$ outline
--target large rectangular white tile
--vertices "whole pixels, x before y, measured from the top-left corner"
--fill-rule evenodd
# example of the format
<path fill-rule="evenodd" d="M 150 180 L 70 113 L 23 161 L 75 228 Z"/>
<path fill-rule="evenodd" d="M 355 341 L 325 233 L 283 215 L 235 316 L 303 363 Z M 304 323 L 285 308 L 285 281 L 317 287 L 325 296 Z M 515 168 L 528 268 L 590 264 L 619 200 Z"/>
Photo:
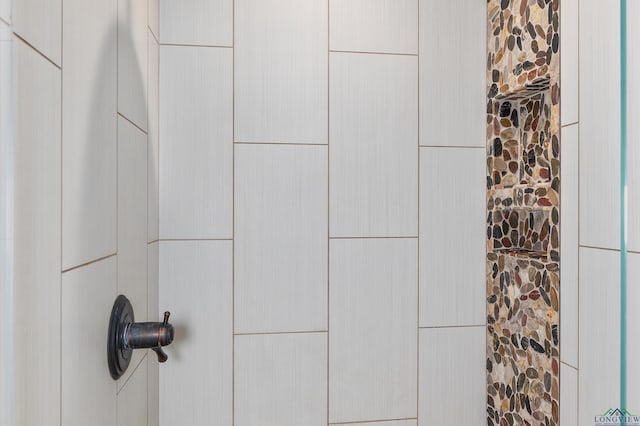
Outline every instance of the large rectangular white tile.
<path fill-rule="evenodd" d="M 342 239 L 330 241 L 329 388 L 329 422 L 346 422 L 409 418 L 416 416 L 417 362 L 417 241 L 413 239 Z"/>
<path fill-rule="evenodd" d="M 217 46 L 233 46 L 233 0 L 186 0 L 178 2 L 171 0 L 159 0 L 160 40 L 163 44 L 200 45 Z"/>
<path fill-rule="evenodd" d="M 561 155 L 562 161 L 561 172 L 562 192 L 560 210 L 562 228 L 560 244 L 562 261 L 561 268 L 561 295 L 560 299 L 561 305 L 560 326 L 561 352 L 560 350 L 561 361 L 578 368 L 578 317 L 579 255 L 579 213 L 578 209 L 579 191 L 579 169 L 578 165 L 579 157 L 579 141 L 578 124 L 562 128 L 561 135 Z"/>
<path fill-rule="evenodd" d="M 335 0 L 330 0 L 329 4 L 330 18 L 330 50 L 411 54 L 418 54 L 418 0 L 353 0 L 349 1 Z"/>
<path fill-rule="evenodd" d="M 159 321 L 160 317 L 158 312 L 159 270 L 159 242 L 155 242 L 148 245 L 148 257 L 147 261 L 148 269 L 147 281 L 148 303 L 147 313 L 149 321 Z M 159 364 L 154 353 L 149 353 L 147 357 L 148 379 L 147 405 L 148 409 L 148 426 L 159 426 Z"/>
<path fill-rule="evenodd" d="M 67 272 L 62 275 L 62 371 L 61 424 L 67 426 L 112 426 L 116 424 L 116 382 L 111 378 L 106 360 L 107 346 L 106 332 L 113 304 L 116 297 L 117 263 L 113 256 Z"/>
<path fill-rule="evenodd" d="M 560 401 L 559 405 L 560 409 L 560 425 L 565 426 L 578 426 L 578 371 L 564 363 L 561 363 L 560 368 Z"/>
<path fill-rule="evenodd" d="M 457 0 L 440 1 L 432 0 L 420 0 L 420 144 L 436 146 L 469 146 L 484 147 L 486 142 L 485 116 L 486 112 L 486 35 L 487 17 L 486 2 L 479 1 Z"/>
<path fill-rule="evenodd" d="M 147 408 L 147 362 L 145 358 L 137 367 L 126 384 L 119 392 L 117 398 L 117 426 L 147 426 L 147 421 L 148 415 Z M 132 363 L 129 368 L 136 367 Z M 152 353 L 148 356 L 154 356 Z"/>
<path fill-rule="evenodd" d="M 160 273 L 159 308 L 171 311 L 171 322 L 175 328 L 175 339 L 172 345 L 165 348 L 170 360 L 160 368 L 159 386 L 160 390 L 159 417 L 161 426 L 188 425 L 193 426 L 230 425 L 232 417 L 232 365 L 233 359 L 232 310 L 232 243 L 228 241 L 173 241 L 160 243 Z"/>
<path fill-rule="evenodd" d="M 295 333 L 284 334 L 236 336 L 235 343 L 235 426 L 327 426 L 327 333 Z"/>
<path fill-rule="evenodd" d="M 580 0 L 580 7 L 580 156 L 580 244 L 590 246 L 619 249 L 619 212 L 620 120 L 620 87 L 619 22 L 619 3 L 614 3 L 604 8 L 599 0 Z"/>
<path fill-rule="evenodd" d="M 232 49 L 174 46 L 161 46 L 160 93 L 160 187 L 160 237 L 165 239 L 176 238 L 232 238 L 233 150 L 232 107 L 233 103 L 232 62 Z"/>
<path fill-rule="evenodd" d="M 12 19 L 11 18 L 12 0 L 0 0 L 0 17 L 4 22 L 1 22 L 0 23 L 0 28 L 5 22 L 7 23 L 11 23 Z"/>
<path fill-rule="evenodd" d="M 455 424 L 470 426 L 481 426 L 486 424 L 486 400 L 485 337 L 486 331 L 484 327 L 456 327 L 448 328 L 420 329 L 419 403 L 418 424 L 422 426 L 451 424 L 451 416 L 455 414 Z"/>
<path fill-rule="evenodd" d="M 617 251 L 582 248 L 580 252 L 579 334 L 579 424 L 590 424 L 596 414 L 603 413 L 607 408 L 619 406 L 619 378 L 620 356 L 619 351 L 620 331 L 620 255 Z"/>
<path fill-rule="evenodd" d="M 147 144 L 148 148 L 147 183 L 147 197 L 148 202 L 147 207 L 148 216 L 147 223 L 148 228 L 147 235 L 148 242 L 156 241 L 159 237 L 159 139 L 158 135 L 159 131 L 159 44 L 149 30 L 148 37 L 148 124 Z"/>
<path fill-rule="evenodd" d="M 119 116 L 118 121 L 118 275 L 118 293 L 126 296 L 130 301 L 133 307 L 136 321 L 147 321 L 147 259 L 148 253 L 147 240 L 147 137 L 142 131 L 125 119 Z M 131 366 L 138 365 L 146 351 L 133 351 Z M 133 370 L 129 369 L 118 383 L 120 388 L 128 378 Z"/>
<path fill-rule="evenodd" d="M 65 0 L 63 15 L 63 42 L 62 103 L 63 107 L 62 124 L 63 139 L 62 230 L 62 267 L 66 269 L 115 253 L 116 249 L 116 197 L 117 180 L 116 175 L 117 163 L 116 144 L 117 122 L 116 118 L 117 98 L 117 3 L 98 0 Z"/>
<path fill-rule="evenodd" d="M 244 145 L 236 144 L 235 195 L 235 333 L 327 330 L 327 227 L 328 179 L 326 146 Z"/>
<path fill-rule="evenodd" d="M 561 124 L 564 125 L 577 122 L 579 119 L 579 58 L 578 54 L 579 44 L 579 13 L 578 0 L 563 0 L 561 4 L 560 21 L 561 41 L 560 68 L 561 72 L 560 79 L 561 90 L 562 90 L 560 107 L 561 109 Z"/>
<path fill-rule="evenodd" d="M 482 284 L 485 276 L 485 171 L 485 150 L 472 148 L 421 148 L 420 155 L 420 326 L 443 326 L 480 325 L 485 323 L 485 288 Z M 456 200 L 455 204 L 444 201 L 452 198 Z M 455 301 L 455 303 L 443 303 L 443 301 Z"/>
<path fill-rule="evenodd" d="M 60 416 L 60 347 L 61 195 L 61 110 L 61 71 L 17 38 L 14 45 L 13 92 L 15 109 L 13 113 L 14 149 L 13 228 L 13 297 L 9 299 L 13 306 L 13 316 L 7 324 L 14 323 L 15 379 L 15 425 L 43 425 Z"/>
<path fill-rule="evenodd" d="M 62 53 L 62 0 L 16 0 L 8 3 L 13 3 L 13 28 L 16 34 L 25 40 L 53 62 L 60 66 Z"/>
<path fill-rule="evenodd" d="M 118 4 L 118 83 L 117 87 L 118 93 L 118 112 L 126 117 L 139 127 L 146 131 L 147 127 L 147 78 L 148 68 L 147 64 L 148 58 L 147 54 L 148 42 L 148 6 L 146 0 L 117 0 Z"/>
<path fill-rule="evenodd" d="M 326 0 L 235 0 L 235 139 L 243 142 L 327 143 L 327 87 L 328 13 Z"/>
<path fill-rule="evenodd" d="M 633 18 L 640 15 L 640 2 L 627 2 L 628 11 L 627 16 L 627 76 L 627 133 L 627 158 L 628 230 L 628 249 L 640 252 L 640 122 L 636 119 L 640 114 L 640 79 L 636 78 L 640 73 L 640 29 Z M 637 411 L 640 411 L 640 406 Z"/>
<path fill-rule="evenodd" d="M 417 58 L 408 56 L 341 53 L 331 53 L 330 162 L 330 224 L 332 237 L 384 237 L 417 236 L 418 198 L 418 137 Z"/>

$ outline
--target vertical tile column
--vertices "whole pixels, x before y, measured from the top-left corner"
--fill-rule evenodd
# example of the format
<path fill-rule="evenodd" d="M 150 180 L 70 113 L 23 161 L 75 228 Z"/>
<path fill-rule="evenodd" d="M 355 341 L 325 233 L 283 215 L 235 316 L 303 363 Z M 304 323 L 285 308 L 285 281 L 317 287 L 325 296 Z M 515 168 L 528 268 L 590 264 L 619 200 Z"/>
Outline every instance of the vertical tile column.
<path fill-rule="evenodd" d="M 484 218 L 485 214 L 485 139 L 484 114 L 486 107 L 485 56 L 486 10 L 483 2 L 420 0 L 419 21 L 420 130 L 419 231 L 419 365 L 418 424 L 423 426 L 451 422 L 446 413 L 456 412 L 456 423 L 479 426 L 485 424 L 485 379 L 484 336 L 485 312 L 483 283 L 485 250 Z"/>
<path fill-rule="evenodd" d="M 234 425 L 239 426 L 292 426 L 301 424 L 322 426 L 327 424 L 327 259 L 328 255 L 327 68 L 327 0 L 235 0 L 234 5 L 234 138 L 235 146 L 234 221 Z"/>
<path fill-rule="evenodd" d="M 159 213 L 157 234 L 159 242 L 150 246 L 150 261 L 157 256 L 159 294 L 149 294 L 150 303 L 155 298 L 155 310 L 170 310 L 176 330 L 174 344 L 165 348 L 170 360 L 159 368 L 152 356 L 149 365 L 149 383 L 159 387 L 159 401 L 149 401 L 150 414 L 156 407 L 155 418 L 148 417 L 161 426 L 172 426 L 177 424 L 202 425 L 233 425 L 233 199 L 233 41 L 232 0 L 181 2 L 161 1 L 159 6 L 160 36 L 160 63 L 158 130 L 149 129 L 150 150 L 155 150 L 149 158 L 158 174 L 159 189 L 158 194 Z M 158 22 L 150 22 L 151 31 L 157 31 Z M 149 98 L 159 96 L 149 88 Z"/>
<path fill-rule="evenodd" d="M 330 2 L 329 139 L 329 224 L 330 245 L 329 272 L 329 423 L 350 424 L 415 425 L 417 417 L 418 321 L 417 303 L 418 259 L 418 43 L 417 19 L 418 4 L 417 0 Z"/>
<path fill-rule="evenodd" d="M 560 335 L 559 324 L 560 257 L 559 248 L 560 166 L 559 1 L 537 2 L 492 0 L 487 5 L 488 22 L 487 79 L 487 320 L 487 421 L 491 426 L 506 422 L 559 424 Z"/>

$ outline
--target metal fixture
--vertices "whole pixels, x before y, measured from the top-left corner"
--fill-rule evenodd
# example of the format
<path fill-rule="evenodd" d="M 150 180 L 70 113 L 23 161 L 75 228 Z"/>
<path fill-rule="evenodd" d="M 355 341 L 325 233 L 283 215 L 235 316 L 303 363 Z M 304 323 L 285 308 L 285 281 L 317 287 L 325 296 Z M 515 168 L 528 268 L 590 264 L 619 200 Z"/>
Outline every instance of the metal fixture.
<path fill-rule="evenodd" d="M 156 353 L 159 362 L 164 363 L 168 358 L 162 347 L 172 343 L 174 336 L 174 326 L 168 323 L 170 312 L 165 311 L 163 322 L 146 322 L 136 323 L 132 306 L 129 300 L 123 295 L 119 295 L 114 303 L 109 324 L 107 354 L 110 373 L 114 380 L 119 379 L 127 369 L 132 358 L 133 349 L 151 349 Z"/>

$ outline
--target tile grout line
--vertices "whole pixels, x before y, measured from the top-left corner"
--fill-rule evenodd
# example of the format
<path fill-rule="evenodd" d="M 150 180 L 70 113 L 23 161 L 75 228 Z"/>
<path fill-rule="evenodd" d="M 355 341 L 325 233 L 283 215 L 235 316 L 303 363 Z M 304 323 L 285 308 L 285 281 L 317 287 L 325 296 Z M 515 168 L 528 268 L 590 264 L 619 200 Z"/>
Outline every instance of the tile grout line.
<path fill-rule="evenodd" d="M 257 142 L 239 141 L 235 141 L 234 137 L 234 145 L 278 145 L 287 146 L 287 145 L 311 147 L 316 146 L 328 146 L 328 143 L 314 143 L 308 142 L 310 143 L 298 142 L 273 142 L 275 141 L 267 142 Z"/>
<path fill-rule="evenodd" d="M 578 395 L 576 399 L 576 422 L 580 424 L 580 373 L 579 369 L 580 363 L 580 291 L 581 269 L 581 252 L 580 248 L 581 236 L 581 211 L 580 207 L 581 203 L 581 181 L 580 177 L 581 169 L 581 156 L 580 145 L 581 133 L 580 116 L 581 104 L 580 100 L 581 86 L 581 81 L 580 76 L 581 72 L 580 61 L 580 2 L 576 0 L 576 5 L 577 9 L 576 14 L 577 24 L 576 22 L 577 40 L 577 74 L 578 91 L 577 95 L 578 99 L 578 122 L 577 131 L 578 135 L 577 146 L 577 167 L 578 171 L 577 182 L 578 215 L 577 220 L 578 227 L 577 256 L 577 303 L 577 339 L 576 337 L 577 350 L 576 369 L 577 373 L 576 384 Z"/>
<path fill-rule="evenodd" d="M 236 180 L 236 159 L 235 138 L 236 134 L 235 117 L 235 46 L 236 42 L 235 37 L 235 5 L 236 1 L 232 0 L 231 4 L 232 10 L 232 26 L 231 30 L 232 34 L 232 46 L 231 50 L 232 62 L 232 72 L 231 76 L 232 82 L 232 109 L 231 113 L 232 139 L 231 141 L 232 155 L 232 216 L 231 220 L 232 226 L 232 237 L 231 244 L 232 248 L 231 259 L 232 263 L 231 290 L 231 330 L 232 334 L 231 339 L 231 350 L 232 354 L 231 361 L 231 424 L 235 426 L 235 403 L 236 383 L 235 364 L 236 360 L 235 345 L 236 341 L 235 326 L 235 297 L 236 275 L 235 226 L 236 207 L 235 202 Z"/>
<path fill-rule="evenodd" d="M 117 115 L 135 127 L 146 135 L 148 136 L 148 130 L 146 131 L 141 127 L 129 118 L 119 111 L 118 110 Z"/>
<path fill-rule="evenodd" d="M 330 68 L 331 54 L 330 43 L 331 39 L 330 34 L 331 26 L 330 24 L 331 0 L 327 0 L 327 5 L 327 170 L 327 261 L 327 293 L 326 297 L 327 309 L 327 313 L 326 362 L 326 420 L 328 425 L 330 421 L 330 336 L 329 332 L 330 318 L 330 287 L 331 281 L 330 277 L 331 229 L 331 217 L 330 209 L 331 203 L 330 198 L 331 190 L 330 181 L 331 183 L 330 172 L 330 153 L 331 115 L 330 101 L 331 99 L 331 75 Z"/>
<path fill-rule="evenodd" d="M 326 330 L 314 330 L 292 331 L 288 331 L 266 332 L 242 332 L 234 333 L 234 336 L 256 336 L 275 335 L 279 335 L 302 334 L 317 334 L 328 333 L 328 329 Z"/>
<path fill-rule="evenodd" d="M 169 43 L 159 43 L 160 46 L 186 47 L 203 48 L 220 48 L 231 49 L 235 48 L 233 46 L 217 45 L 195 44 L 191 44 Z"/>
<path fill-rule="evenodd" d="M 64 140 L 63 135 L 63 119 L 64 115 L 63 102 L 63 92 L 64 81 L 63 77 L 64 47 L 64 1 L 61 1 L 60 10 L 61 8 L 60 23 L 61 27 L 60 36 L 60 59 L 61 63 L 60 70 L 60 146 L 60 177 L 59 175 L 60 190 L 59 194 L 60 200 L 60 220 L 59 224 L 60 228 L 60 272 L 59 276 L 60 280 L 59 284 L 60 288 L 59 303 L 59 340 L 60 344 L 59 353 L 59 396 L 58 400 L 59 406 L 59 426 L 63 426 L 63 379 L 62 375 L 63 363 L 62 327 L 63 307 L 63 289 L 62 282 L 63 274 L 62 270 L 63 266 L 63 195 L 63 181 L 64 167 L 63 156 L 64 152 L 63 147 Z"/>
<path fill-rule="evenodd" d="M 336 53 L 359 54 L 374 55 L 397 56 L 401 56 L 418 57 L 418 54 L 402 53 L 381 52 L 367 51 L 362 51 L 340 50 L 331 50 L 330 48 L 329 52 L 332 53 Z"/>
<path fill-rule="evenodd" d="M 28 41 L 18 33 L 13 30 L 12 32 L 15 38 L 21 41 L 29 47 L 36 53 L 40 56 L 59 70 L 61 71 L 62 70 L 61 66 L 57 64 L 50 58 L 44 53 Z M 12 25 L 10 28 L 13 29 Z"/>
<path fill-rule="evenodd" d="M 67 269 L 62 270 L 62 274 L 76 270 L 102 261 L 108 259 L 117 255 L 117 251 L 108 255 L 100 257 L 78 265 L 76 265 Z"/>
<path fill-rule="evenodd" d="M 420 0 L 416 2 L 417 14 L 416 15 L 417 23 L 417 89 L 417 169 L 417 239 L 416 250 L 417 254 L 416 263 L 416 324 L 416 384 L 416 423 L 419 416 L 420 396 L 420 237 L 420 207 L 421 199 L 420 195 L 421 189 L 421 158 L 422 150 L 420 142 L 421 133 L 420 131 L 421 125 L 420 114 L 421 116 L 420 67 Z"/>
<path fill-rule="evenodd" d="M 363 420 L 359 421 L 341 422 L 329 423 L 329 426 L 339 426 L 344 425 L 344 426 L 360 424 L 378 423 L 389 422 L 405 421 L 412 420 L 418 420 L 417 417 L 409 417 L 405 418 L 384 419 L 372 420 Z"/>

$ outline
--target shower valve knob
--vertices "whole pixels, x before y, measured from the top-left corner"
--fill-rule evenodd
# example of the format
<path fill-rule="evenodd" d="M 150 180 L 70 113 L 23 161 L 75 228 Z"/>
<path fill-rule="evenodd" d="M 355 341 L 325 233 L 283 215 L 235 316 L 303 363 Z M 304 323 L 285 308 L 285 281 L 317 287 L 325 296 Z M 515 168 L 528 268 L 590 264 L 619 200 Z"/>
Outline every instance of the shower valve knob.
<path fill-rule="evenodd" d="M 168 357 L 161 347 L 171 344 L 174 338 L 174 327 L 169 322 L 170 312 L 166 311 L 162 322 L 147 322 L 135 323 L 132 305 L 125 296 L 121 295 L 115 300 L 109 325 L 108 348 L 108 362 L 111 375 L 116 380 L 124 374 L 131 360 L 133 349 L 152 349 L 156 354 L 160 363 L 166 362 Z"/>

